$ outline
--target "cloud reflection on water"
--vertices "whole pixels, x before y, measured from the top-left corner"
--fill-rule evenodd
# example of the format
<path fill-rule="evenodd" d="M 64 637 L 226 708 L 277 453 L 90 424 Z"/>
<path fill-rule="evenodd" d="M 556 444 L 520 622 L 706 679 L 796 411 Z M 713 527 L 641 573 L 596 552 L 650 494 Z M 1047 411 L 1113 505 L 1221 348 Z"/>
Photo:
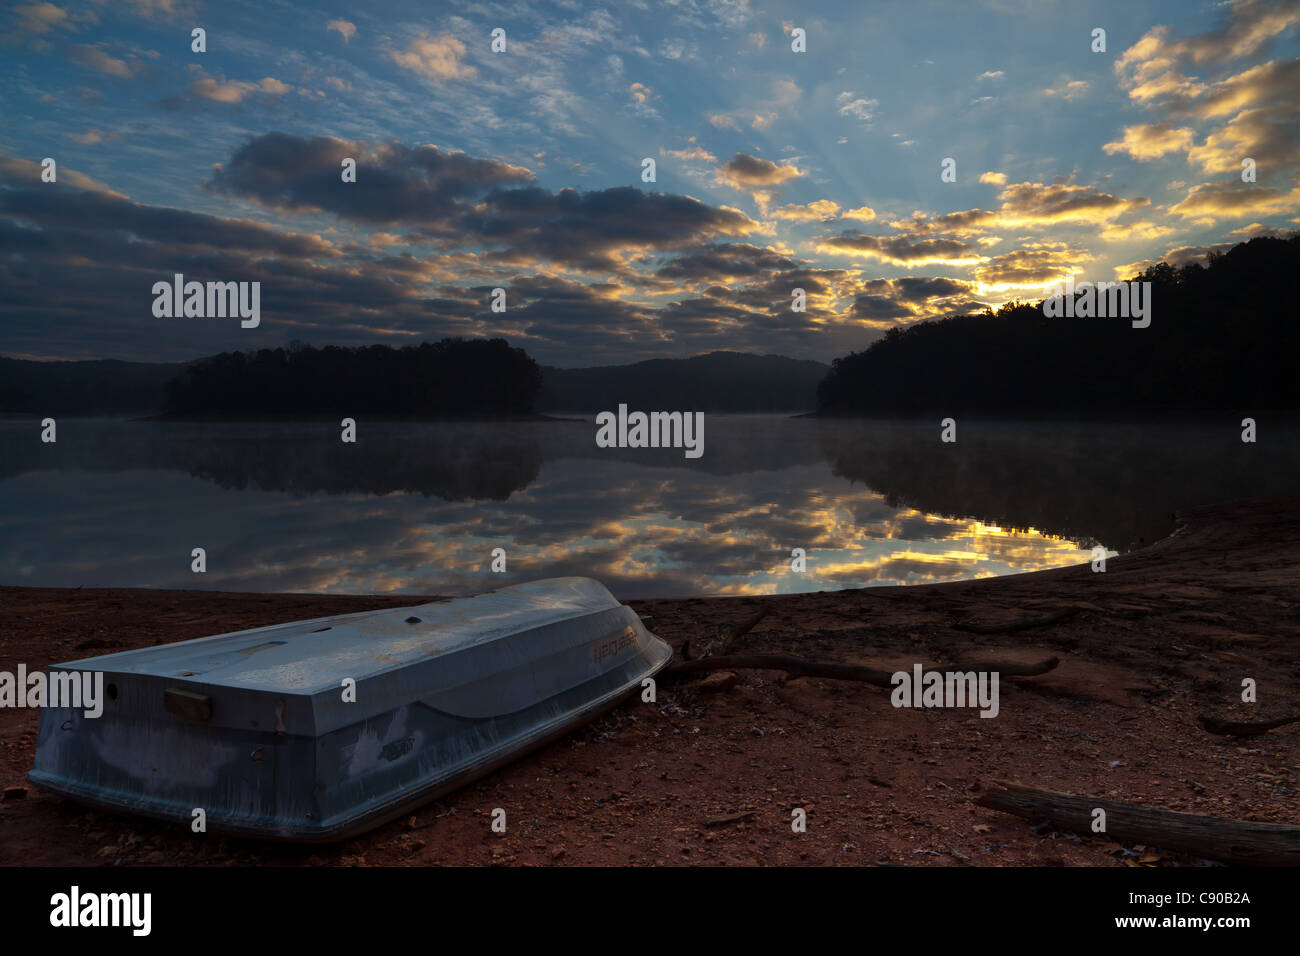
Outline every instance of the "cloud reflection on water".
<path fill-rule="evenodd" d="M 1242 480 L 1241 468 L 1260 468 L 1268 452 L 1240 460 L 1230 442 L 1207 449 L 1205 434 L 1162 431 L 1164 442 L 1142 432 L 1011 425 L 966 428 L 963 444 L 942 446 L 931 423 L 846 423 L 762 417 L 713 417 L 704 459 L 687 462 L 678 451 L 597 450 L 591 422 L 472 425 L 363 424 L 359 445 L 344 446 L 331 425 L 61 422 L 58 446 L 40 446 L 32 422 L 0 424 L 0 583 L 56 586 L 195 587 L 258 591 L 466 593 L 538 577 L 571 574 L 598 577 L 621 597 L 772 593 L 969 579 L 1083 563 L 1094 540 L 1122 550 L 1125 535 L 1153 540 L 1173 528 L 1167 511 Z M 1269 482 L 1295 485 L 1294 444 L 1253 483 L 1264 494 Z M 189 570 L 191 547 L 207 548 L 208 573 L 200 577 Z M 490 552 L 499 546 L 509 554 L 508 574 L 489 573 Z M 807 551 L 807 572 L 790 571 L 790 551 Z M 1098 460 L 1098 448 L 1112 448 L 1124 465 Z"/>

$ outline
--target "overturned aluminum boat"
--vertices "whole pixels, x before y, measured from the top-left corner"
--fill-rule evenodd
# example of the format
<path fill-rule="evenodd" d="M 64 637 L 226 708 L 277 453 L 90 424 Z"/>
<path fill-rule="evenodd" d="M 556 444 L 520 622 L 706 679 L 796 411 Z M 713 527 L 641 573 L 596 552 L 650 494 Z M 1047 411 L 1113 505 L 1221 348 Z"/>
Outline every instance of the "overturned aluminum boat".
<path fill-rule="evenodd" d="M 32 784 L 87 803 L 190 824 L 202 808 L 208 829 L 290 840 L 335 840 L 372 828 L 470 781 L 570 731 L 627 698 L 668 663 L 672 650 L 597 581 L 581 578 L 557 578 L 509 587 L 468 598 L 397 609 L 354 613 L 248 630 L 53 665 L 49 672 L 103 672 L 105 699 L 98 719 L 72 707 L 42 710 Z"/>

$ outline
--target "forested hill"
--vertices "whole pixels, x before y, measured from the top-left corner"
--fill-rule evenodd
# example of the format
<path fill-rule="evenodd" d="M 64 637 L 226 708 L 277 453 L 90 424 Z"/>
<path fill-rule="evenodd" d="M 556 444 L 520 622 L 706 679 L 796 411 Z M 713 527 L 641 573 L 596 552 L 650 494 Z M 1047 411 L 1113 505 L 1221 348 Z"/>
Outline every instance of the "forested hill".
<path fill-rule="evenodd" d="M 1219 411 L 1246 416 L 1253 410 L 1300 408 L 1300 379 L 1296 367 L 1300 336 L 1296 320 L 1295 283 L 1300 274 L 1300 234 L 1284 238 L 1256 238 L 1200 263 L 1177 268 L 1160 262 L 1134 279 L 1151 282 L 1150 327 L 1134 328 L 1128 318 L 1048 318 L 1039 303 L 1010 303 L 994 313 L 956 316 L 894 329 L 864 351 L 836 359 L 817 391 L 821 414 L 987 413 L 1023 417 L 1052 416 L 1109 417 L 1139 413 Z"/>
<path fill-rule="evenodd" d="M 0 412 L 30 415 L 124 416 L 152 414 L 161 410 L 164 384 L 184 368 L 183 364 L 146 363 L 109 360 L 65 361 L 38 361 L 0 357 Z"/>
<path fill-rule="evenodd" d="M 577 368 L 545 367 L 538 408 L 545 411 L 572 412 L 614 410 L 620 402 L 638 410 L 683 410 L 713 412 L 811 411 L 815 406 L 817 385 L 829 369 L 824 363 L 776 356 L 717 351 L 684 359 L 655 359 L 624 365 Z"/>
<path fill-rule="evenodd" d="M 504 339 L 449 339 L 396 349 L 383 345 L 317 348 L 296 343 L 286 349 L 225 353 L 193 363 L 166 385 L 166 412 L 169 417 L 288 418 L 314 418 L 364 415 L 395 418 L 488 417 L 530 415 L 541 380 L 540 366 L 520 348 L 511 348 Z"/>

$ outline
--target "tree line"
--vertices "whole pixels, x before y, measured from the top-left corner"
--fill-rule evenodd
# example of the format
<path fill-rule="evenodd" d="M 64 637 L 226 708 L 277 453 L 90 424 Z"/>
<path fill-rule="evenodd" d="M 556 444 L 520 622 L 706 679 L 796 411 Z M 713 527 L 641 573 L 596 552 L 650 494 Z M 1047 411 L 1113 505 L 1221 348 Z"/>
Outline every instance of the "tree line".
<path fill-rule="evenodd" d="M 1048 318 L 1039 303 L 1011 302 L 997 310 L 925 321 L 892 330 L 865 350 L 837 358 L 818 387 L 818 409 L 824 414 L 992 413 L 1031 417 L 1065 414 L 1082 417 L 1117 416 L 1132 412 L 1250 411 L 1300 408 L 1295 364 L 1300 338 L 1290 302 L 1300 270 L 1300 233 L 1285 238 L 1259 237 L 1181 268 L 1159 262 L 1132 280 L 1151 282 L 1151 325 L 1134 329 L 1128 317 Z"/>
<path fill-rule="evenodd" d="M 399 348 L 382 345 L 319 348 L 295 342 L 284 348 L 222 353 L 193 363 L 165 385 L 165 414 L 176 417 L 301 418 L 368 415 L 373 417 L 418 418 L 525 415 L 531 413 L 542 379 L 541 367 L 520 348 L 511 348 L 504 339 L 450 339 Z"/>

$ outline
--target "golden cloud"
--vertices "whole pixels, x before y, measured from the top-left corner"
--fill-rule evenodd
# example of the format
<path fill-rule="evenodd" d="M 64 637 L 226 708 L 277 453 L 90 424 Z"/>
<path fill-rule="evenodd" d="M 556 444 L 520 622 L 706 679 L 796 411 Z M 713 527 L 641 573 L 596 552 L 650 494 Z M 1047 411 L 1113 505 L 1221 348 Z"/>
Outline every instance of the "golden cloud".
<path fill-rule="evenodd" d="M 802 205 L 798 204 L 791 204 L 772 210 L 770 214 L 774 218 L 791 221 L 818 221 L 835 218 L 840 209 L 839 204 L 832 201 L 823 199 Z"/>
<path fill-rule="evenodd" d="M 422 31 L 420 36 L 410 41 L 404 51 L 390 51 L 389 56 L 398 65 L 435 81 L 470 78 L 476 74 L 476 69 L 462 62 L 467 48 L 462 41 L 452 35 L 434 36 Z"/>
<path fill-rule="evenodd" d="M 778 164 L 769 160 L 738 152 L 718 169 L 717 177 L 719 181 L 734 188 L 746 191 L 758 188 L 775 187 L 795 178 L 802 177 L 806 173 L 792 164 Z"/>
<path fill-rule="evenodd" d="M 985 260 L 974 273 L 978 293 L 982 295 L 1016 289 L 1042 288 L 1064 280 L 1069 276 L 1077 273 L 1082 265 L 1094 258 L 1085 250 L 1062 243 L 1032 243 L 1023 248 Z"/>
<path fill-rule="evenodd" d="M 951 265 L 975 265 L 983 259 L 971 246 L 959 240 L 943 238 L 918 239 L 908 236 L 881 237 L 864 235 L 854 230 L 848 230 L 837 236 L 825 237 L 814 246 L 818 252 L 871 258 L 899 265 L 911 265 L 940 263 Z"/>
<path fill-rule="evenodd" d="M 1207 224 L 1217 220 L 1261 216 L 1287 212 L 1300 207 L 1300 187 L 1293 188 L 1288 192 L 1256 183 L 1243 183 L 1236 179 L 1224 182 L 1206 183 L 1191 188 L 1184 199 L 1170 208 L 1170 212 L 1186 219 L 1206 220 Z"/>
<path fill-rule="evenodd" d="M 1125 127 L 1122 140 L 1104 144 L 1103 149 L 1108 155 L 1123 152 L 1140 162 L 1158 158 L 1172 152 L 1184 152 L 1193 145 L 1195 137 L 1194 131 L 1187 127 L 1174 127 L 1168 121 L 1149 124 Z"/>

